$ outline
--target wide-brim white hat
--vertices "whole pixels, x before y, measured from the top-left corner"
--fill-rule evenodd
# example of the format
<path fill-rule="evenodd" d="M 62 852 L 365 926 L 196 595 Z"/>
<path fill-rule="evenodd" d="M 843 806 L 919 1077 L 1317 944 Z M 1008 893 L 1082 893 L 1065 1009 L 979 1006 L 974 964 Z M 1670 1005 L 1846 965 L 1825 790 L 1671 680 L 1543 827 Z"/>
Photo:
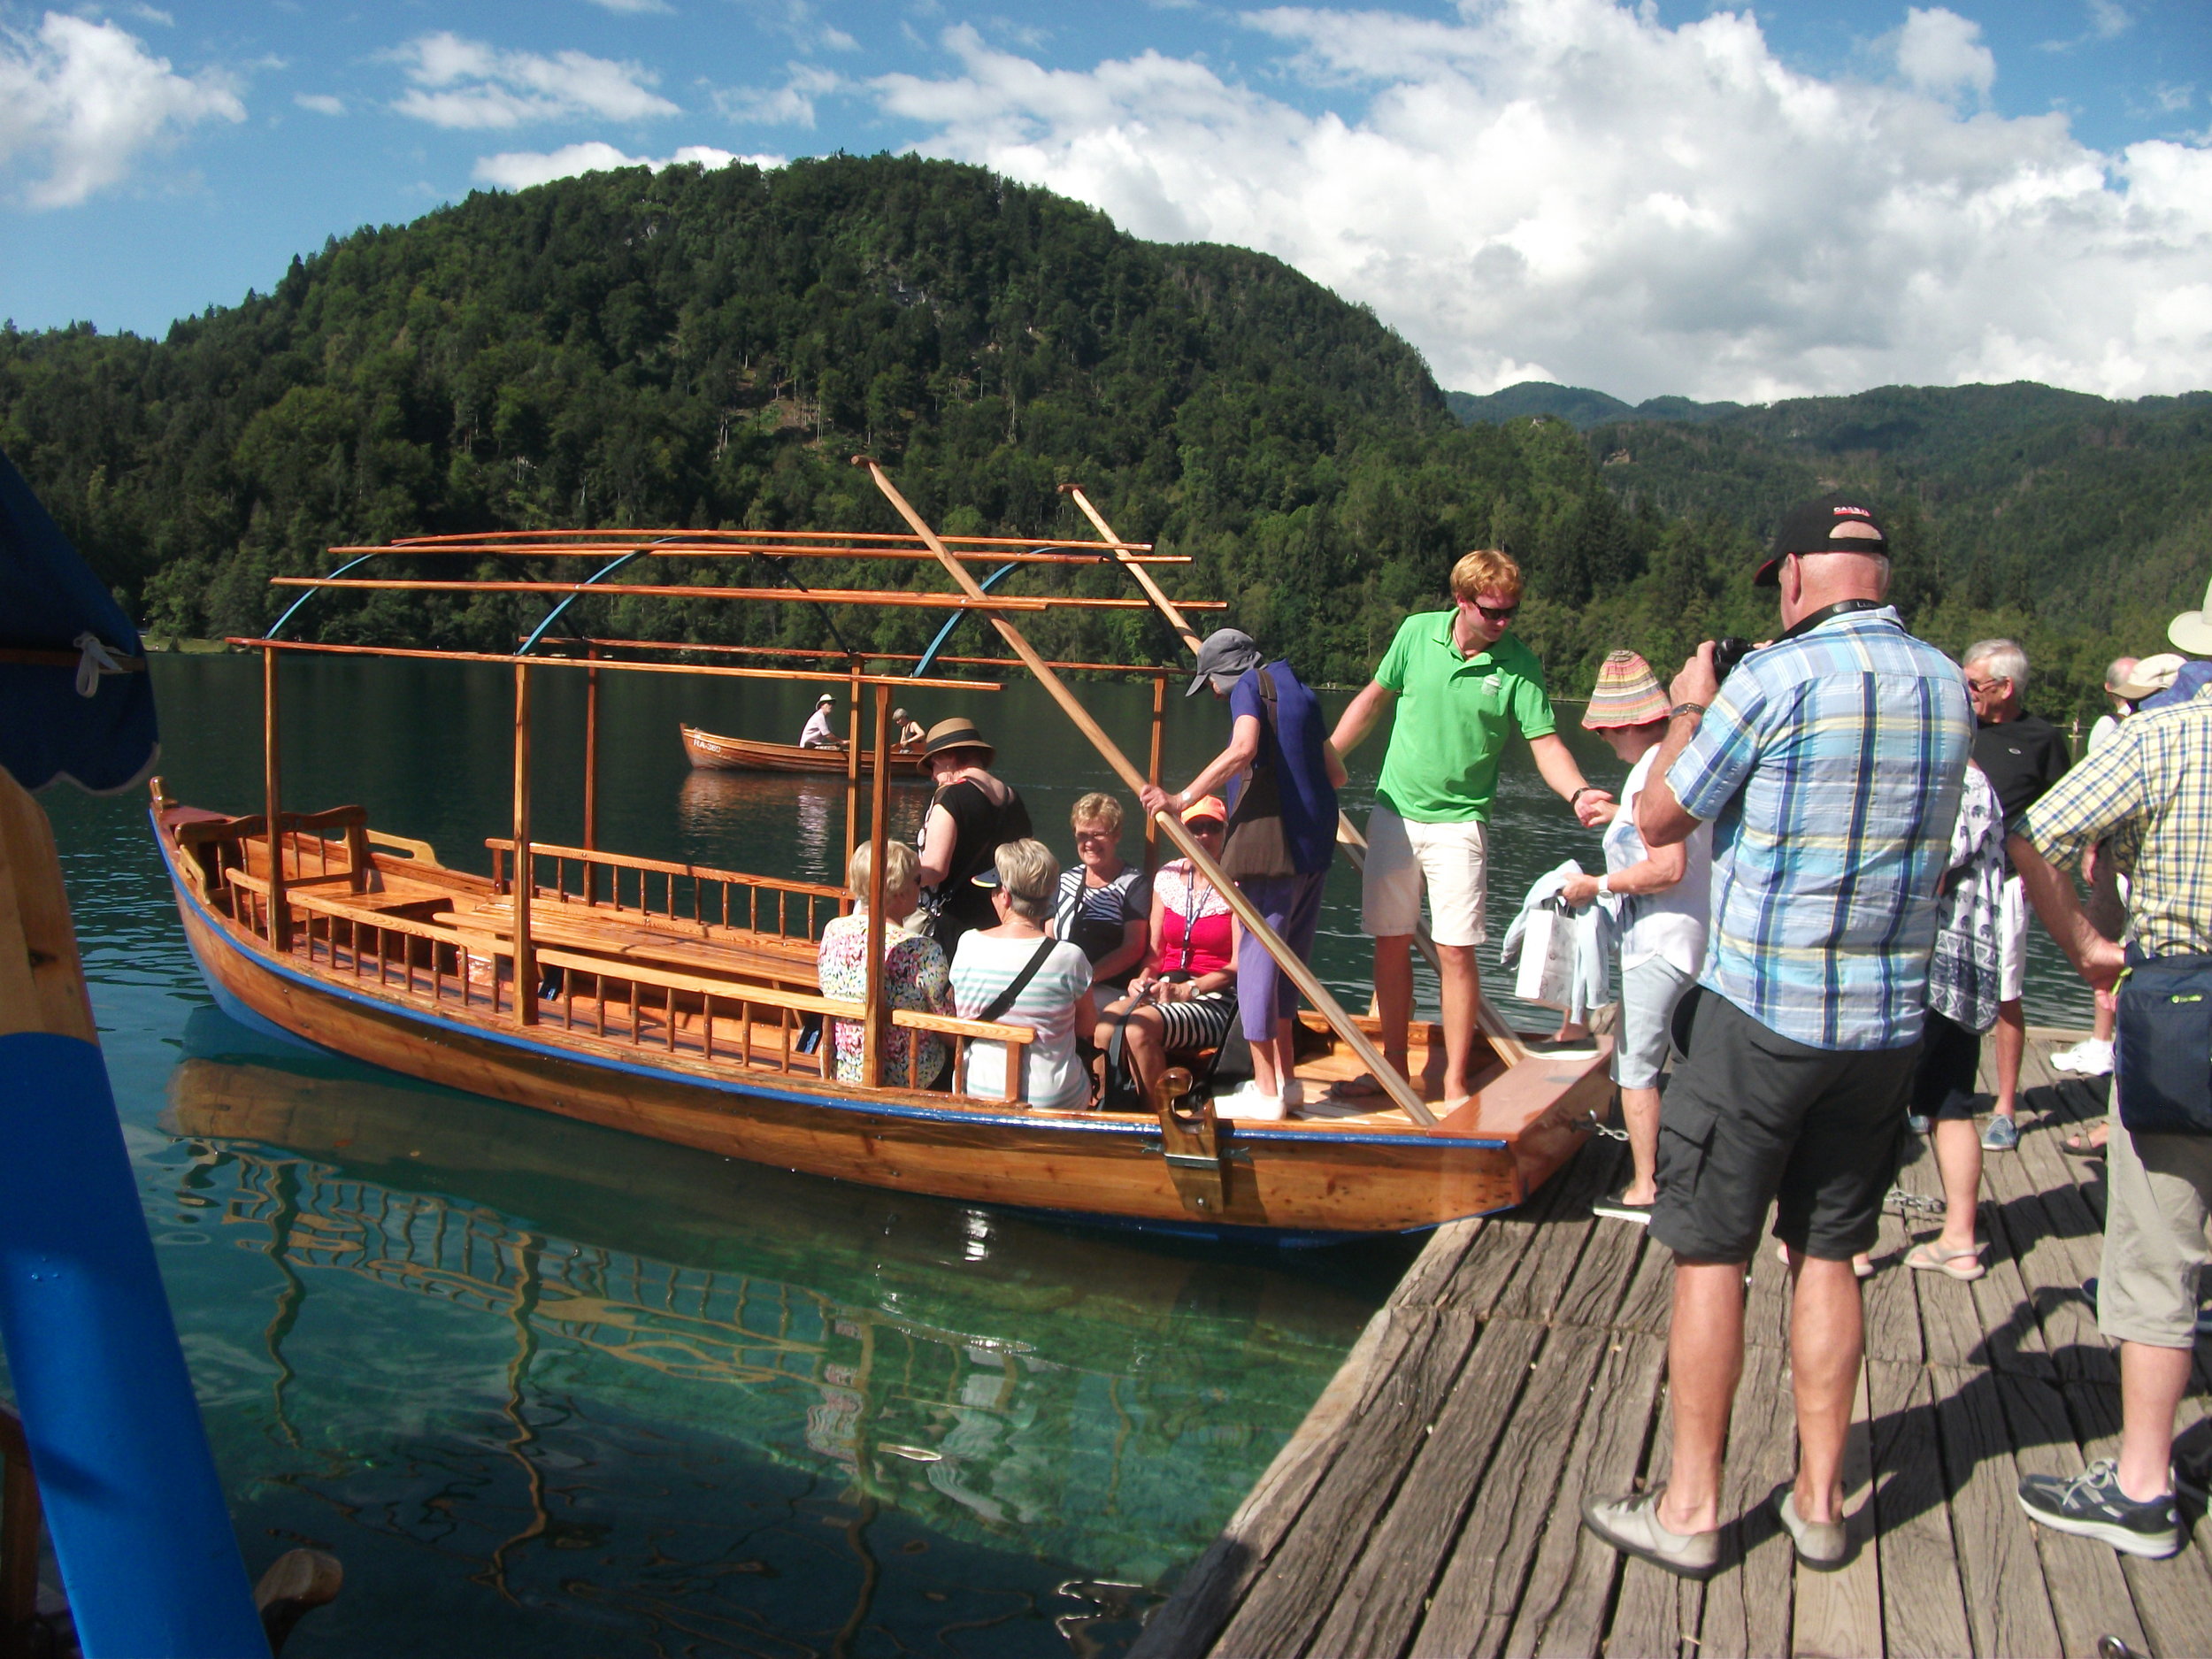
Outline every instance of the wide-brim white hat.
<path fill-rule="evenodd" d="M 2203 606 L 2200 610 L 2181 613 L 2169 624 L 2169 640 L 2182 650 L 2198 656 L 2212 656 L 2212 582 L 2208 582 Z"/>

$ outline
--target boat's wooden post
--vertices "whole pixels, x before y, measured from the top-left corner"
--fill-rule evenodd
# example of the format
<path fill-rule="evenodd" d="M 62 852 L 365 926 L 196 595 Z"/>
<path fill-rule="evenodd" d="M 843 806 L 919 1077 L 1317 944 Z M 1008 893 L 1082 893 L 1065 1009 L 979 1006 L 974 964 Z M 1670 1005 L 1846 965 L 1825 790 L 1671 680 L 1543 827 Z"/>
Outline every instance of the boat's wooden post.
<path fill-rule="evenodd" d="M 1161 811 L 1154 818 L 1173 843 L 1218 890 L 1243 926 L 1391 1097 L 1417 1124 L 1433 1127 L 1438 1119 L 1404 1079 L 1387 1063 L 1302 960 L 1291 950 L 1175 816 Z M 880 490 L 967 595 L 979 603 L 996 630 L 1133 793 L 1141 790 L 1145 780 L 1013 623 L 989 608 L 988 597 L 870 457 L 854 457 L 855 464 L 865 466 Z"/>
<path fill-rule="evenodd" d="M 844 855 L 848 856 L 859 841 L 858 807 L 858 784 L 860 749 L 862 733 L 861 710 L 860 659 L 850 658 L 849 695 L 850 705 L 847 745 L 847 770 Z"/>
<path fill-rule="evenodd" d="M 512 902 L 515 1013 L 518 1025 L 527 1026 L 537 1022 L 537 979 L 531 931 L 532 898 L 534 883 L 530 844 L 531 715 L 529 667 L 519 661 L 515 665 L 515 721 L 513 769 L 511 898 Z"/>
<path fill-rule="evenodd" d="M 1148 780 L 1155 787 L 1159 786 L 1162 775 L 1164 716 L 1167 675 L 1163 672 L 1154 675 Z M 1147 849 L 1146 865 L 1148 872 L 1156 868 L 1159 862 L 1157 829 L 1148 816 L 1145 831 Z"/>
<path fill-rule="evenodd" d="M 600 672 L 595 665 L 586 670 L 586 718 L 582 844 L 588 850 L 597 850 L 597 766 Z M 587 907 L 596 903 L 596 864 L 586 859 L 583 863 L 583 900 Z M 588 646 L 588 657 L 595 663 L 599 654 L 596 645 Z"/>
<path fill-rule="evenodd" d="M 271 942 L 279 952 L 289 949 L 288 906 L 286 892 L 280 805 L 280 792 L 278 653 L 273 646 L 264 648 L 265 746 L 265 811 L 269 850 L 268 894 L 268 917 Z"/>
<path fill-rule="evenodd" d="M 1485 996 L 1478 996 L 1478 1027 L 1506 1064 L 1517 1064 L 1528 1057 L 1528 1051 L 1509 1023 Z M 1170 624 L 1195 655 L 1201 641 L 1179 609 L 1166 597 L 1145 566 L 1129 561 L 1116 545 L 1111 556 L 1134 576 Z M 1345 813 L 1340 812 L 1336 839 L 1356 872 L 1364 872 L 1366 841 Z M 1062 484 L 1059 490 L 1069 495 L 1106 541 L 1118 544 L 1120 539 L 1077 484 Z M 1415 943 L 1432 970 L 1441 973 L 1440 961 L 1426 925 L 1417 921 Z M 1154 781 L 1158 781 L 1156 765 Z"/>
<path fill-rule="evenodd" d="M 879 683 L 874 688 L 874 722 L 872 752 L 871 876 L 867 897 L 866 956 L 866 1011 L 864 1042 L 864 1085 L 871 1089 L 881 1087 L 883 1039 L 888 1018 L 883 977 L 884 939 L 887 923 L 885 912 L 886 868 L 888 838 L 888 801 L 889 767 L 887 733 L 890 687 Z M 916 1082 L 910 1073 L 909 1087 Z"/>

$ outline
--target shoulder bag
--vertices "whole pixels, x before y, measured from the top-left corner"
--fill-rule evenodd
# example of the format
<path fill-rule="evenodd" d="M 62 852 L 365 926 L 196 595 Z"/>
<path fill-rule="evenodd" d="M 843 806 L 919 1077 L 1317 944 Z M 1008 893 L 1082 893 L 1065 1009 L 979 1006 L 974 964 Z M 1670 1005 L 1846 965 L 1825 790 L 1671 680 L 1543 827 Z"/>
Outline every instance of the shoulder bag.
<path fill-rule="evenodd" d="M 2131 964 L 2120 980 L 2116 1029 L 2115 1084 L 2120 1121 L 2131 1133 L 2212 1135 L 2212 955 L 2190 955 L 2142 959 Z"/>
<path fill-rule="evenodd" d="M 1018 996 L 1040 969 L 1059 941 L 1048 935 L 1016 976 L 976 1018 L 982 1024 L 996 1023 L 1012 1008 Z"/>
<path fill-rule="evenodd" d="M 1238 880 L 1287 877 L 1297 873 L 1282 819 L 1279 780 L 1276 763 L 1280 751 L 1277 718 L 1277 690 L 1271 675 L 1264 665 L 1257 669 L 1266 733 L 1248 779 L 1229 818 L 1220 864 L 1226 874 Z"/>

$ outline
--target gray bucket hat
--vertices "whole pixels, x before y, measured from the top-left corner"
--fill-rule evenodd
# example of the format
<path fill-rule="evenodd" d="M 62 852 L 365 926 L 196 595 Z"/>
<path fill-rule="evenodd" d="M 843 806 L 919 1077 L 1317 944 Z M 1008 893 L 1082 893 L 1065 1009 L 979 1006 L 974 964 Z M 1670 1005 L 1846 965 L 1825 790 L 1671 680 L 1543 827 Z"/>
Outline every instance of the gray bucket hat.
<path fill-rule="evenodd" d="M 1195 673 L 1185 695 L 1194 695 L 1217 678 L 1238 678 L 1263 662 L 1263 655 L 1256 641 L 1247 633 L 1233 628 L 1223 628 L 1213 633 L 1203 641 L 1198 651 Z"/>

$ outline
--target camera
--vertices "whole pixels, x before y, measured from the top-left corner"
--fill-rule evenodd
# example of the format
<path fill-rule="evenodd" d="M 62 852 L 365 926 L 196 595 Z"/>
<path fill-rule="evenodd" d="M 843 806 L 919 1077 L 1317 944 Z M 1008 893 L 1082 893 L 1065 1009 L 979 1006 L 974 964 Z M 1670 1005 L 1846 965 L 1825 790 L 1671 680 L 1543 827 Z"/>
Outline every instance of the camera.
<path fill-rule="evenodd" d="M 1752 641 L 1738 636 L 1724 636 L 1714 641 L 1713 664 L 1717 680 L 1724 681 L 1731 672 L 1755 647 Z"/>

